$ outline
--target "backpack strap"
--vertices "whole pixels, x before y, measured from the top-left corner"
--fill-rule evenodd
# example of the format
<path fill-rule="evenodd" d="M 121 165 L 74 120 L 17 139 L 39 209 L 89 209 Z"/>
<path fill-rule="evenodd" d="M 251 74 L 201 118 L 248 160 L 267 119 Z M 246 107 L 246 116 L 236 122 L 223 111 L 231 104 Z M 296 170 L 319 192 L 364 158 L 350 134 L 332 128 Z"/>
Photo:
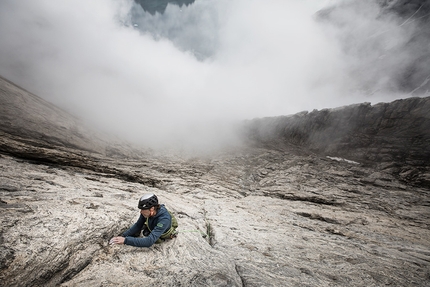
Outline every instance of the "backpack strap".
<path fill-rule="evenodd" d="M 174 216 L 170 211 L 168 211 L 171 217 L 171 227 L 164 233 L 159 237 L 162 239 L 170 239 L 176 237 L 176 228 L 178 227 L 178 223 L 176 218 Z"/>
<path fill-rule="evenodd" d="M 177 226 L 178 228 L 178 224 L 177 220 L 173 214 L 169 211 L 168 212 L 171 217 L 171 227 L 164 233 L 160 236 L 160 239 L 170 239 L 176 237 L 177 232 L 176 231 Z M 148 230 L 151 232 L 151 230 L 149 227 L 149 218 L 146 218 L 145 224 Z"/>

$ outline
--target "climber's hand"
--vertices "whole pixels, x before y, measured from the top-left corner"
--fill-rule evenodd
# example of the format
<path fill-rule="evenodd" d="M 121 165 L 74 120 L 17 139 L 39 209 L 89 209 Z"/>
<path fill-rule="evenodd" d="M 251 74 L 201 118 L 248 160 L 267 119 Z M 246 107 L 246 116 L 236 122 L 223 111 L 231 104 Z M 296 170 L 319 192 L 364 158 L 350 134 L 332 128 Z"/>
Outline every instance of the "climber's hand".
<path fill-rule="evenodd" d="M 120 237 L 120 236 L 118 237 L 114 237 L 108 242 L 111 244 L 124 244 L 125 237 L 124 239 L 124 237 Z"/>

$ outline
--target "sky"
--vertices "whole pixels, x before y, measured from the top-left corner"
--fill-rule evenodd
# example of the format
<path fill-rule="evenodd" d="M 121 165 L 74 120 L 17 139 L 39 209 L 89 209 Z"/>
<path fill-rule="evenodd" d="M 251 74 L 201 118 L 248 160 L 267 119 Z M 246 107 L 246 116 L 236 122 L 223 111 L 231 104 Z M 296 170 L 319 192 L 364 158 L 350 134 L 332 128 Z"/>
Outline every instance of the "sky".
<path fill-rule="evenodd" d="M 212 146 L 232 140 L 232 122 L 259 117 L 288 115 L 307 110 L 333 108 L 354 103 L 390 101 L 411 95 L 385 90 L 383 78 L 390 72 L 374 69 L 363 72 L 361 62 L 369 63 L 382 56 L 381 52 L 404 41 L 411 32 L 408 27 L 399 27 L 400 20 L 393 18 L 382 21 L 376 17 L 377 9 L 371 5 L 360 7 L 362 13 L 346 12 L 336 19 L 344 23 L 339 29 L 316 20 L 315 12 L 343 1 L 294 0 L 199 0 L 187 7 L 169 5 L 163 15 L 146 13 L 131 1 L 123 0 L 20 0 L 1 0 L 0 8 L 0 75 L 81 118 L 102 131 L 112 132 L 125 139 L 153 147 L 171 144 L 181 148 L 203 146 Z M 341 41 L 345 41 L 344 28 L 358 30 L 348 47 L 352 51 L 357 43 L 366 42 L 373 34 L 383 38 L 384 45 L 364 52 L 346 53 Z M 368 55 L 376 49 L 378 53 L 372 57 Z M 398 61 L 407 61 L 407 56 Z"/>

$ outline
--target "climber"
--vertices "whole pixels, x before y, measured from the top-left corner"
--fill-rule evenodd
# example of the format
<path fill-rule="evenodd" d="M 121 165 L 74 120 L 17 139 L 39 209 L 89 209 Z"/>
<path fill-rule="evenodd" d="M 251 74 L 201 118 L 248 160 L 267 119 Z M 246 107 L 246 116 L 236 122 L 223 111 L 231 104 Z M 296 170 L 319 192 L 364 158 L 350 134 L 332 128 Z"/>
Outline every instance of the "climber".
<path fill-rule="evenodd" d="M 136 223 L 121 235 L 123 236 L 114 237 L 110 240 L 110 244 L 124 244 L 137 247 L 150 247 L 155 243 L 159 243 L 177 236 L 176 229 L 178 225 L 176 218 L 167 210 L 163 204 L 159 205 L 157 196 L 151 193 L 143 195 L 139 200 L 138 207 L 140 210 L 140 216 Z M 143 237 L 139 237 L 142 230 Z"/>

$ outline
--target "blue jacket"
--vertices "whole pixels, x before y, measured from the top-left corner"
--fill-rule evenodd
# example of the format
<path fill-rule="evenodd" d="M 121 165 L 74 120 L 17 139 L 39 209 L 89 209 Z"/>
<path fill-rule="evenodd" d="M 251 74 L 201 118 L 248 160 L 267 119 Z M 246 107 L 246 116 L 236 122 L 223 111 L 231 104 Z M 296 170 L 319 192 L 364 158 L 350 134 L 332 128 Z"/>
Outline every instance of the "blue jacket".
<path fill-rule="evenodd" d="M 137 238 L 132 236 L 142 230 L 145 224 L 146 218 L 140 214 L 138 221 L 129 229 L 122 234 L 125 239 L 124 244 L 137 247 L 149 247 L 153 245 L 160 237 L 164 233 L 170 229 L 171 225 L 171 217 L 164 205 L 161 205 L 155 216 L 149 217 L 148 222 L 149 227 L 151 231 L 150 235 L 147 237 L 141 237 Z"/>

